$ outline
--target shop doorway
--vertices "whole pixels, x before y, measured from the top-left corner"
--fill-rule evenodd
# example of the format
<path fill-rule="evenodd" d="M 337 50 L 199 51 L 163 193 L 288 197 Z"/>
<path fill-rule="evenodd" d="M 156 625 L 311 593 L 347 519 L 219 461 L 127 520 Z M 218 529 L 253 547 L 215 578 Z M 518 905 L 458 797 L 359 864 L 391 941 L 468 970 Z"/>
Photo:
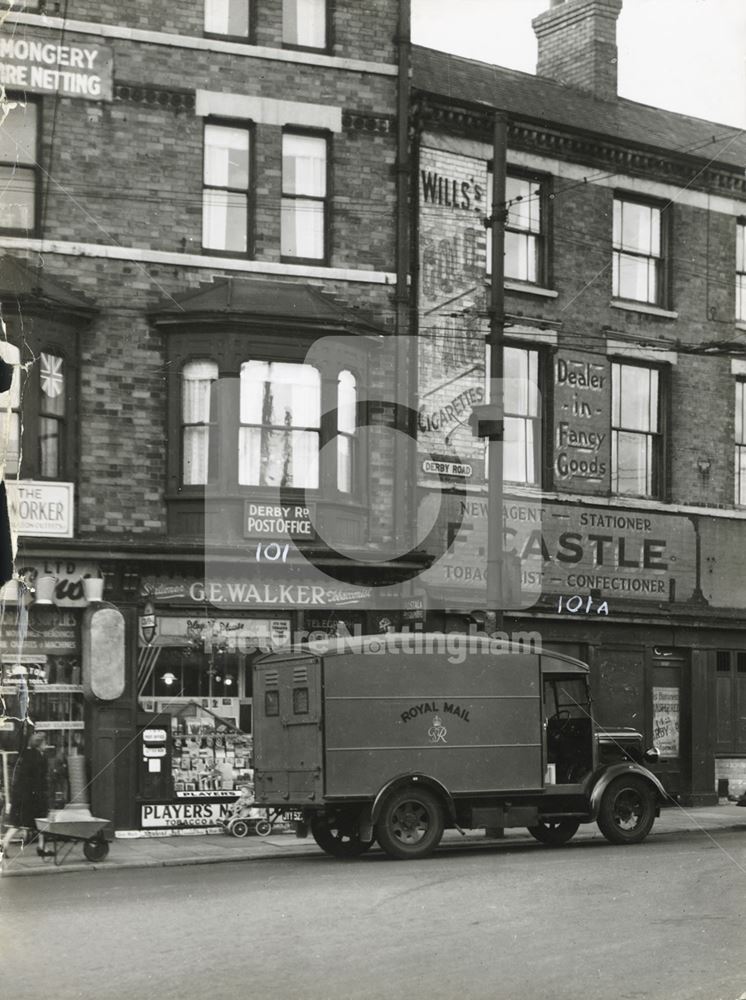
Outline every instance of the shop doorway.
<path fill-rule="evenodd" d="M 651 669 L 651 692 L 650 701 L 652 725 L 652 742 L 660 750 L 660 757 L 654 769 L 669 794 L 678 799 L 686 792 L 690 779 L 687 766 L 690 756 L 691 737 L 687 723 L 688 716 L 689 666 L 687 657 L 682 651 L 663 647 L 653 647 Z"/>

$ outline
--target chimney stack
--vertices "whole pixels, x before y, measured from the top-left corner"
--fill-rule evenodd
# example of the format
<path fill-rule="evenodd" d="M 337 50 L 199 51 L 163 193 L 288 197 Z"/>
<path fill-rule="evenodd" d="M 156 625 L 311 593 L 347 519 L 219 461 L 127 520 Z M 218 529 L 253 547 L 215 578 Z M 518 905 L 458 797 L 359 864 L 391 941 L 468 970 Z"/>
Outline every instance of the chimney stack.
<path fill-rule="evenodd" d="M 617 95 L 617 63 L 616 22 L 622 8 L 622 0 L 551 0 L 551 8 L 537 16 L 532 23 L 538 42 L 537 74 L 585 90 L 602 99 L 613 100 Z"/>

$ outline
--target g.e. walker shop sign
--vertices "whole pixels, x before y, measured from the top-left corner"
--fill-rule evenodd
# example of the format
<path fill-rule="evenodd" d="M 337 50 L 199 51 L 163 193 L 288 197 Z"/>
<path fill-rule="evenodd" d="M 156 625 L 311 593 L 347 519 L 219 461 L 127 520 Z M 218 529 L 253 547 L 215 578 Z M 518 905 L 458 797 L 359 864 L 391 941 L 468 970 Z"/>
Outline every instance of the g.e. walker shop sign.
<path fill-rule="evenodd" d="M 36 38 L 8 34 L 0 37 L 0 83 L 10 88 L 39 93 L 56 93 L 67 97 L 105 101 L 112 100 L 112 75 L 113 58 L 111 49 L 100 45 L 77 42 L 62 42 L 48 38 Z"/>
<path fill-rule="evenodd" d="M 207 604 L 240 607 L 262 607 L 271 606 L 288 607 L 353 605 L 370 597 L 371 589 L 348 584 L 332 587 L 316 584 L 277 581 L 265 582 L 254 582 L 236 579 L 200 580 L 177 580 L 149 578 L 142 581 L 142 595 L 160 604 L 173 603 L 201 605 Z"/>

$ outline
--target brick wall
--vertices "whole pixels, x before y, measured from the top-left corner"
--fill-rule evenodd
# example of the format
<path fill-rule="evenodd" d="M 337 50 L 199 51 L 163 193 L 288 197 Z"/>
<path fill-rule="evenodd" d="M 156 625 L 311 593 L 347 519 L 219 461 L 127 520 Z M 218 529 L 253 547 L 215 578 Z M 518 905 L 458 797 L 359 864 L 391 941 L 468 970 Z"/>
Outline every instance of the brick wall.
<path fill-rule="evenodd" d="M 327 0 L 331 7 L 332 43 L 331 54 L 352 59 L 393 63 L 396 58 L 394 39 L 396 32 L 399 0 L 368 0 L 363 4 L 350 0 Z M 201 37 L 204 32 L 204 0 L 184 0 L 177 4 L 154 0 L 124 0 L 116 4 L 107 0 L 72 0 L 67 7 L 68 19 L 91 21 L 145 30 Z M 256 7 L 255 22 L 255 41 L 257 45 L 278 48 L 282 46 L 282 0 L 252 0 Z M 47 0 L 47 12 L 53 16 L 59 13 L 53 0 Z"/>

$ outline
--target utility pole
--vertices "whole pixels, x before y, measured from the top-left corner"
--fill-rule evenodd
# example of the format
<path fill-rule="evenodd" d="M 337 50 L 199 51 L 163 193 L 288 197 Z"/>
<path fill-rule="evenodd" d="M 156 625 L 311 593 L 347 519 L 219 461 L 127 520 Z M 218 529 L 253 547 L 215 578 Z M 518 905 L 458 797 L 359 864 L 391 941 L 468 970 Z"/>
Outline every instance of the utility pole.
<path fill-rule="evenodd" d="M 487 403 L 473 408 L 473 425 L 478 436 L 488 439 L 487 554 L 487 592 L 485 628 L 489 634 L 502 629 L 504 600 L 503 475 L 504 403 L 503 397 L 504 299 L 504 256 L 506 208 L 506 165 L 507 119 L 506 112 L 497 110 L 494 115 L 493 128 L 493 145 L 492 200 L 490 221 L 491 241 L 491 271 L 488 343 L 490 348 L 489 385 L 490 397 Z"/>

